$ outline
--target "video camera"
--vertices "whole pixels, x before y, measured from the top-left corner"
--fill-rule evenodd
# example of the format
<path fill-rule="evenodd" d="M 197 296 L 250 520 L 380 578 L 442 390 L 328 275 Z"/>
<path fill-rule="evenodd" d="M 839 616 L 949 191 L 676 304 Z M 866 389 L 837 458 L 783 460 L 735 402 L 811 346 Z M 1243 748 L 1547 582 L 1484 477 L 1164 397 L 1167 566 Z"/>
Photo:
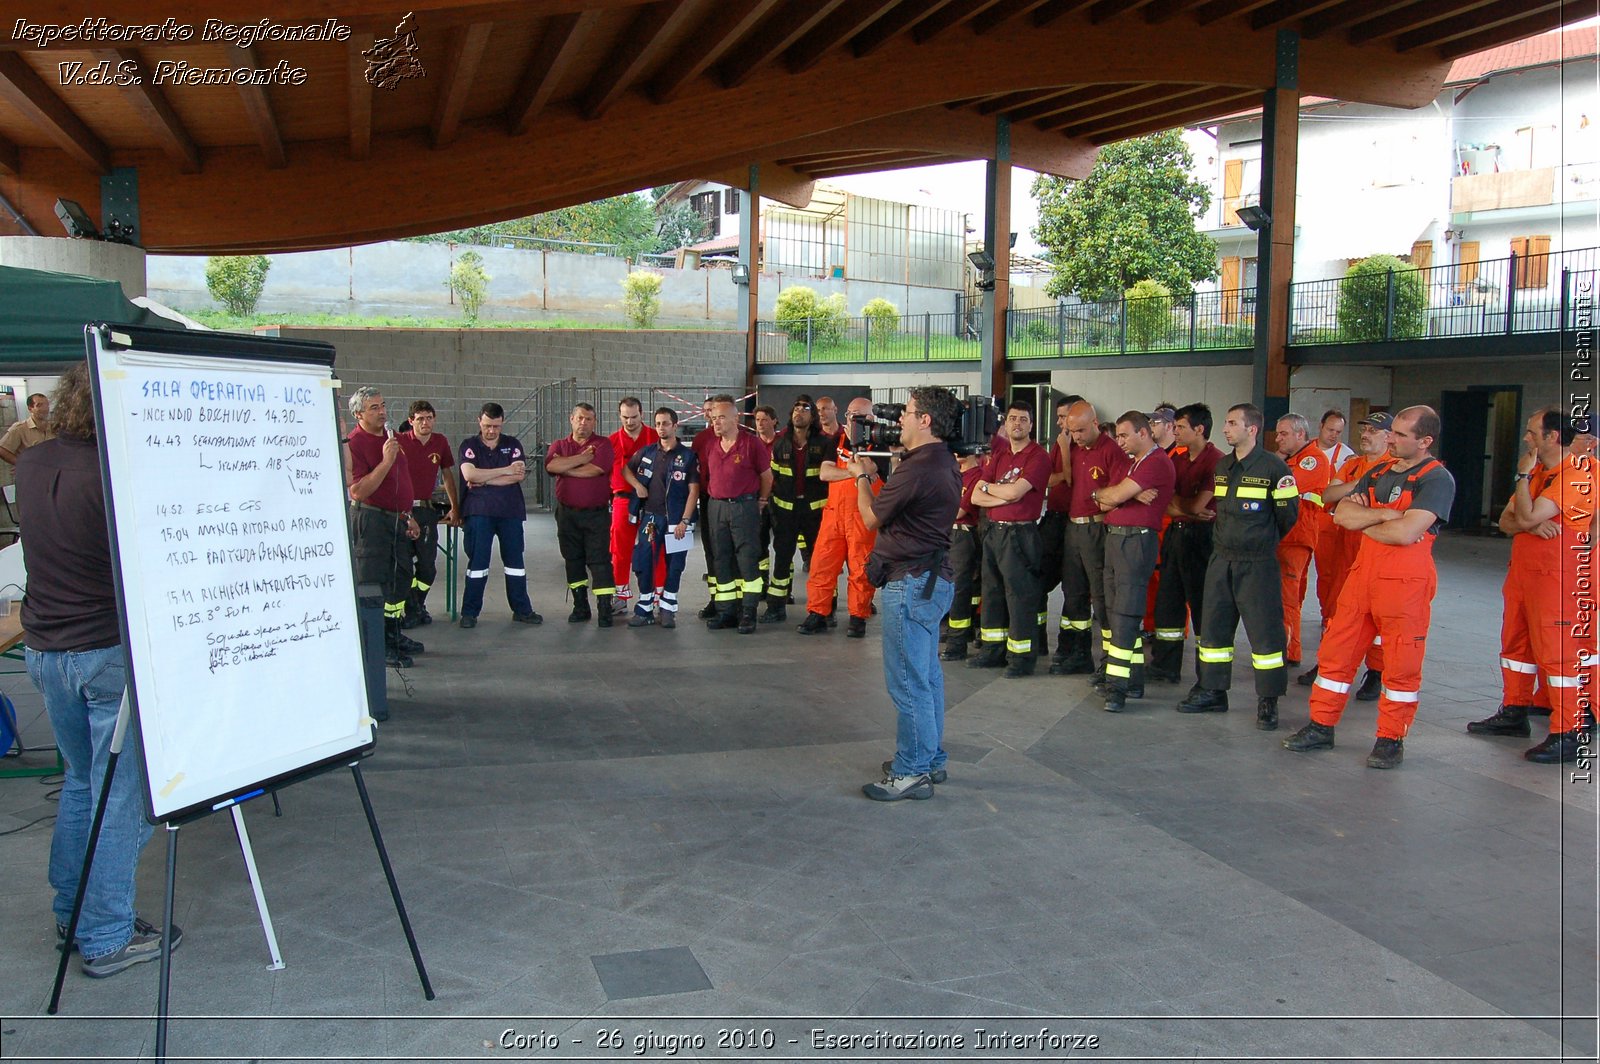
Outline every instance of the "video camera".
<path fill-rule="evenodd" d="M 904 413 L 905 405 L 897 403 L 874 404 L 870 415 L 849 415 L 848 440 L 853 452 L 869 456 L 887 456 L 891 450 L 901 447 L 900 416 Z M 954 436 L 944 438 L 951 451 L 958 455 L 973 455 L 987 453 L 1001 422 L 998 400 L 991 396 L 973 396 L 962 401 L 961 415 Z"/>

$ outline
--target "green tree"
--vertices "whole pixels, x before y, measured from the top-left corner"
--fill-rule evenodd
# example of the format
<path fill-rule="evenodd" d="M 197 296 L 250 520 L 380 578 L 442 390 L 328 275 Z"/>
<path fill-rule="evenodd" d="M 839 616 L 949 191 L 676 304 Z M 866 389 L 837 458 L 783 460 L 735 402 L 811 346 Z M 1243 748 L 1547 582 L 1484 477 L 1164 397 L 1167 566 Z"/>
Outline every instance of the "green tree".
<path fill-rule="evenodd" d="M 467 251 L 458 256 L 452 267 L 448 284 L 462 308 L 463 315 L 468 322 L 476 322 L 483 304 L 487 297 L 490 277 L 483 268 L 483 258 L 475 252 Z"/>
<path fill-rule="evenodd" d="M 1211 205 L 1209 188 L 1191 176 L 1192 157 L 1179 132 L 1174 130 L 1105 146 L 1089 176 L 1079 182 L 1040 174 L 1030 189 L 1039 204 L 1040 221 L 1033 233 L 1056 267 L 1046 292 L 1057 297 L 1075 292 L 1090 300 L 1112 298 L 1142 280 L 1157 280 L 1171 292 L 1188 293 L 1196 282 L 1217 276 L 1215 242 L 1194 229 L 1194 221 Z"/>
<path fill-rule="evenodd" d="M 879 297 L 871 300 L 862 307 L 861 313 L 868 323 L 871 338 L 874 343 L 883 343 L 892 340 L 900 327 L 900 316 L 896 307 L 888 300 Z"/>
<path fill-rule="evenodd" d="M 232 315 L 242 317 L 253 313 L 262 291 L 271 263 L 267 257 L 261 255 L 210 257 L 206 261 L 205 274 L 208 291 Z"/>
<path fill-rule="evenodd" d="M 1422 336 L 1426 327 L 1427 296 L 1421 272 L 1393 255 L 1373 255 L 1355 264 L 1340 283 L 1336 313 L 1340 340 L 1380 340 L 1386 337 L 1385 324 L 1389 314 L 1389 274 L 1394 275 L 1394 307 L 1392 327 L 1389 336 L 1396 339 Z"/>
<path fill-rule="evenodd" d="M 782 290 L 777 297 L 775 311 L 777 324 L 789 334 L 791 340 L 805 342 L 809 337 L 814 346 L 833 346 L 842 342 L 848 323 L 845 296 L 839 292 L 820 300 L 814 290 L 804 286 L 790 285 Z"/>
<path fill-rule="evenodd" d="M 650 329 L 654 327 L 661 306 L 660 295 L 663 279 L 661 274 L 645 270 L 635 270 L 625 277 L 623 283 L 624 294 L 623 309 L 628 320 L 635 328 Z"/>
<path fill-rule="evenodd" d="M 657 209 L 657 201 L 670 185 L 650 192 L 638 192 L 585 203 L 535 215 L 418 238 L 430 242 L 456 242 L 494 245 L 497 236 L 518 236 L 593 244 L 615 245 L 618 254 L 635 261 L 641 254 L 667 251 L 702 239 L 707 229 L 707 221 L 683 203 Z"/>
<path fill-rule="evenodd" d="M 1125 292 L 1128 341 L 1141 350 L 1148 350 L 1159 340 L 1164 339 L 1171 326 L 1173 301 L 1169 290 L 1158 281 L 1147 279 L 1138 282 Z"/>

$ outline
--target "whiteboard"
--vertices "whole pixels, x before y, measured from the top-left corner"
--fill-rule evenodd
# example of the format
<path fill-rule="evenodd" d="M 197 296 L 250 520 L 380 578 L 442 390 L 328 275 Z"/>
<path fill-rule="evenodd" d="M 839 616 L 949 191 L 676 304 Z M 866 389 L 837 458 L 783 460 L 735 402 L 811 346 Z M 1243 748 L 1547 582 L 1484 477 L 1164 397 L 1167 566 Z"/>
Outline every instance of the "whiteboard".
<path fill-rule="evenodd" d="M 252 790 L 364 752 L 372 744 L 349 541 L 329 346 L 101 326 L 87 331 L 116 578 L 129 666 L 129 686 L 147 775 L 147 812 L 157 822 L 192 818 Z"/>

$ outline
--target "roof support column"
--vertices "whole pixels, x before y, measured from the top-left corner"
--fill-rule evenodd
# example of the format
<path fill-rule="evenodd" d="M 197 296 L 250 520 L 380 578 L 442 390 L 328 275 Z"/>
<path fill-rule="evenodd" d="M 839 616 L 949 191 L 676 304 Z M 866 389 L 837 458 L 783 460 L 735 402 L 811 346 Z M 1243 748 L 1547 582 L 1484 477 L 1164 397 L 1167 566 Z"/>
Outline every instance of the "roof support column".
<path fill-rule="evenodd" d="M 1007 311 L 1009 304 L 1010 220 L 1012 170 L 1010 120 L 1003 115 L 996 117 L 994 156 L 986 164 L 984 249 L 994 260 L 993 285 L 986 302 L 981 344 L 980 386 L 995 395 L 1006 395 L 1009 372 L 1007 357 Z"/>
<path fill-rule="evenodd" d="M 745 335 L 746 388 L 754 388 L 757 369 L 757 341 L 758 297 L 761 258 L 759 244 L 759 167 L 753 164 L 749 167 L 747 194 L 740 197 L 739 224 L 740 228 L 739 265 L 743 267 L 747 282 L 736 298 L 738 327 Z"/>
<path fill-rule="evenodd" d="M 1298 85 L 1298 32 L 1280 29 L 1277 34 L 1275 86 L 1265 94 L 1263 113 L 1262 171 L 1260 205 L 1271 221 L 1258 232 L 1257 281 L 1253 394 L 1255 404 L 1263 410 L 1268 426 L 1288 410 L 1289 382 L 1285 354 L 1289 325 L 1289 289 L 1294 263 L 1295 214 L 1298 154 L 1298 120 L 1300 100 Z"/>

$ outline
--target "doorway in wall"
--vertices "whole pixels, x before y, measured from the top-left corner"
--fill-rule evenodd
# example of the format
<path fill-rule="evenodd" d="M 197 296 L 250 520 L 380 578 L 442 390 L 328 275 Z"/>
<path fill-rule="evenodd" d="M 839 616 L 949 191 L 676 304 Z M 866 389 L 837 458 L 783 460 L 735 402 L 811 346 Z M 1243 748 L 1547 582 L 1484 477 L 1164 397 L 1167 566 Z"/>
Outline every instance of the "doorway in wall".
<path fill-rule="evenodd" d="M 1444 391 L 1441 396 L 1442 437 L 1437 452 L 1456 480 L 1456 497 L 1448 527 L 1492 534 L 1499 515 L 1509 497 L 1521 442 L 1522 386 L 1481 385 L 1461 391 Z"/>

